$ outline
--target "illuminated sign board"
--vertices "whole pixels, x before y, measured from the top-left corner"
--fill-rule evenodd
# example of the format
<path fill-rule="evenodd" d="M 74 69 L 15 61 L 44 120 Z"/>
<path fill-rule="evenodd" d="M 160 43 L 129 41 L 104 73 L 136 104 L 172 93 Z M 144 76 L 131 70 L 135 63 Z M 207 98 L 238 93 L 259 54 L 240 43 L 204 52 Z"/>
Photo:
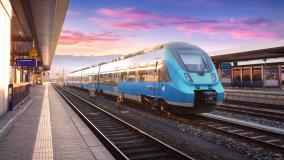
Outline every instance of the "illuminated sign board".
<path fill-rule="evenodd" d="M 36 66 L 36 59 L 17 59 L 16 61 L 16 65 L 19 66 L 34 67 Z"/>
<path fill-rule="evenodd" d="M 220 69 L 231 69 L 231 64 L 229 63 L 221 63 L 220 65 Z"/>

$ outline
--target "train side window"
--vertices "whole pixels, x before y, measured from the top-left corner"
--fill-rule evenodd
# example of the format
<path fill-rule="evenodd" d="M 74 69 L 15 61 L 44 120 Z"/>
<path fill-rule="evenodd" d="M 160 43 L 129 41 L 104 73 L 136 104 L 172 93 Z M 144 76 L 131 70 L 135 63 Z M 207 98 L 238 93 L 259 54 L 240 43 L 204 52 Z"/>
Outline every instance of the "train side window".
<path fill-rule="evenodd" d="M 104 74 L 103 76 L 104 84 L 106 84 L 107 86 L 108 82 L 108 74 Z"/>
<path fill-rule="evenodd" d="M 147 74 L 146 81 L 149 82 L 155 82 L 156 81 L 155 70 L 153 69 L 149 69 L 151 70 L 147 70 Z"/>
<path fill-rule="evenodd" d="M 99 77 L 99 83 L 104 84 L 105 84 L 106 79 L 105 78 L 105 74 L 100 74 Z"/>
<path fill-rule="evenodd" d="M 147 72 L 145 70 L 142 70 L 138 71 L 138 81 L 141 82 L 146 82 L 146 80 Z"/>
<path fill-rule="evenodd" d="M 127 72 L 121 72 L 120 81 L 126 81 L 127 76 Z"/>
<path fill-rule="evenodd" d="M 117 75 L 118 77 L 117 73 L 113 73 L 113 85 L 117 85 L 118 79 L 118 78 Z"/>
<path fill-rule="evenodd" d="M 87 83 L 88 81 L 88 76 L 85 74 L 83 74 L 82 77 L 82 82 L 83 82 Z"/>
<path fill-rule="evenodd" d="M 99 83 L 102 83 L 102 74 L 99 74 L 98 78 L 100 79 L 98 79 Z"/>
<path fill-rule="evenodd" d="M 84 74 L 82 74 L 81 77 L 81 81 L 84 82 L 85 78 Z"/>
<path fill-rule="evenodd" d="M 88 75 L 88 83 L 93 83 L 93 81 L 92 76 Z"/>
<path fill-rule="evenodd" d="M 159 68 L 158 73 L 158 81 L 161 82 L 169 82 L 170 80 L 170 78 L 166 65 L 164 64 Z"/>
<path fill-rule="evenodd" d="M 94 76 L 93 77 L 93 83 L 97 83 L 97 80 L 98 76 L 96 75 Z"/>
<path fill-rule="evenodd" d="M 113 85 L 113 74 L 111 73 L 110 72 L 107 76 L 108 83 L 109 85 Z"/>
<path fill-rule="evenodd" d="M 129 71 L 128 76 L 128 81 L 133 82 L 135 82 L 136 76 L 136 72 L 134 71 Z"/>

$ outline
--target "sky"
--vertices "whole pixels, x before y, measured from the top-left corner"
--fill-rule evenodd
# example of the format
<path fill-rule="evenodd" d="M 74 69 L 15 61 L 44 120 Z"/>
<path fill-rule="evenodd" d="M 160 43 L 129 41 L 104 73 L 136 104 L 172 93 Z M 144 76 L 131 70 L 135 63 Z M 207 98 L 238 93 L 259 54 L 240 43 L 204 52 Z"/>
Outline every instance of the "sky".
<path fill-rule="evenodd" d="M 62 31 L 56 51 L 56 55 L 83 55 L 87 56 L 91 55 L 98 56 L 114 54 L 126 54 L 138 51 L 159 44 L 171 41 L 178 41 L 187 42 L 196 45 L 209 52 L 257 44 L 266 43 L 279 40 L 284 39 L 284 0 L 182 0 L 70 0 L 69 6 Z"/>

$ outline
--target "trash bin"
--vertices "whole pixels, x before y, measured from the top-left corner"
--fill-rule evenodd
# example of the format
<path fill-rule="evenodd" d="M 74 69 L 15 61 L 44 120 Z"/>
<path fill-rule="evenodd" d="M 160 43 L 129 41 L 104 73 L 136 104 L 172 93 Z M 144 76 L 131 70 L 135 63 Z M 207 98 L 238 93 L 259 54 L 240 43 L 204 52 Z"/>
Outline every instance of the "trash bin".
<path fill-rule="evenodd" d="M 9 84 L 8 87 L 8 106 L 9 104 L 8 110 L 11 111 L 13 110 L 13 84 Z"/>

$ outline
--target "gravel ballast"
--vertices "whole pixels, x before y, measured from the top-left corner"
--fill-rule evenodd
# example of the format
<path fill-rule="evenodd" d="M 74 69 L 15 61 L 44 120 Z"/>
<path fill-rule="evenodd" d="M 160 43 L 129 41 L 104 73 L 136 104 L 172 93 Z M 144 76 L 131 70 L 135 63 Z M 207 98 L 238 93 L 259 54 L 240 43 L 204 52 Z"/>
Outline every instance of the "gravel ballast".
<path fill-rule="evenodd" d="M 123 110 L 118 110 L 114 101 L 107 98 L 107 99 L 102 96 L 98 96 L 90 98 L 87 93 L 80 91 L 72 89 L 94 103 L 109 110 L 120 118 L 152 135 L 187 154 L 193 156 L 197 159 L 257 159 L 261 160 L 266 159 L 281 159 L 283 155 L 282 155 L 277 152 L 272 151 L 261 148 L 252 144 L 247 143 L 231 137 L 226 136 L 198 127 L 176 121 L 166 117 L 157 115 L 145 110 L 137 109 L 137 107 L 128 107 L 131 106 L 135 106 L 139 104 L 124 105 Z M 218 115 L 223 114 L 219 112 L 215 111 L 211 112 Z"/>

